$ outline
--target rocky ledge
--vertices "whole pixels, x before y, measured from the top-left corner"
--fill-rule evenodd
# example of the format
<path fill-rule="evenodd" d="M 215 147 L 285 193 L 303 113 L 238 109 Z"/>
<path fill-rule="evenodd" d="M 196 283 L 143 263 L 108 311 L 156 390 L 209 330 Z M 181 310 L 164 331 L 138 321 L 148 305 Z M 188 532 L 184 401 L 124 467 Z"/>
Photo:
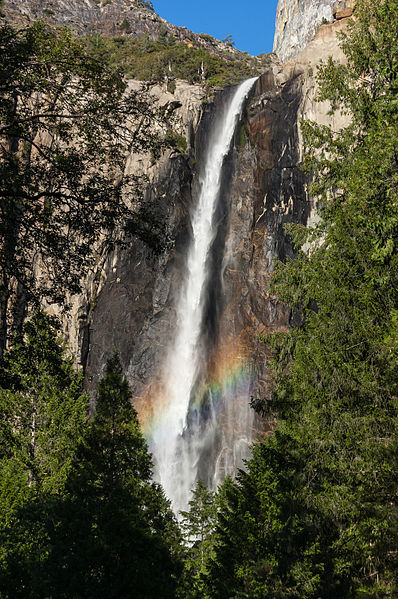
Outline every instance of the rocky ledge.
<path fill-rule="evenodd" d="M 202 33 L 196 34 L 184 27 L 180 27 L 170 24 L 149 7 L 150 3 L 143 0 L 4 0 L 3 12 L 7 20 L 16 24 L 24 26 L 36 20 L 42 19 L 55 26 L 69 26 L 79 35 L 97 33 L 106 36 L 127 36 L 136 39 L 141 39 L 147 36 L 152 39 L 158 39 L 159 35 L 171 35 L 177 43 L 183 43 L 194 48 L 203 48 L 210 53 L 230 59 L 236 58 L 240 59 L 247 54 L 241 52 L 228 43 L 224 43 L 209 35 Z"/>

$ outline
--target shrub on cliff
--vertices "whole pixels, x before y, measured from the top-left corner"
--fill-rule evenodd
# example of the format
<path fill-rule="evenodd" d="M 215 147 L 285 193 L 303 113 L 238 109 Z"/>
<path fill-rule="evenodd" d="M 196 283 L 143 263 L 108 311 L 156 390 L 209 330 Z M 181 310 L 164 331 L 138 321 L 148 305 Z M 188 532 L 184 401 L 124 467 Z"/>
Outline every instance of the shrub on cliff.
<path fill-rule="evenodd" d="M 210 87 L 237 83 L 246 78 L 257 75 L 260 71 L 258 63 L 252 64 L 252 60 L 240 59 L 231 59 L 213 55 L 202 48 L 195 48 L 179 43 L 171 43 L 175 39 L 167 36 L 160 37 L 157 41 L 146 38 L 140 41 L 126 37 L 105 38 L 97 35 L 84 38 L 84 42 L 92 54 L 114 66 L 120 67 L 128 77 L 150 81 L 162 81 L 166 78 L 178 78 L 186 80 L 190 83 L 200 83 Z M 264 65 L 268 61 L 265 56 Z"/>

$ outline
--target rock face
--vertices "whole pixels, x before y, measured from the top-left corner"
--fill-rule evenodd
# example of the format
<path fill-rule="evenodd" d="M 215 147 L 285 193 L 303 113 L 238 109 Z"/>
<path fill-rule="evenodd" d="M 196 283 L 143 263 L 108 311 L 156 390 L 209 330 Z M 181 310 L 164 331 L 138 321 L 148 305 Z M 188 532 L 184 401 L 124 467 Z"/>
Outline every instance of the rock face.
<path fill-rule="evenodd" d="M 145 175 L 149 181 L 145 194 L 144 202 L 156 207 L 157 215 L 165 224 L 173 249 L 157 257 L 142 242 L 131 238 L 123 249 L 116 248 L 111 255 L 99 257 L 96 267 L 84 284 L 84 293 L 71 299 L 72 309 L 63 319 L 65 333 L 78 364 L 85 369 L 87 390 L 93 391 L 103 372 L 106 360 L 115 349 L 120 352 L 123 362 L 132 374 L 130 380 L 138 396 L 154 365 L 159 362 L 158 355 L 167 335 L 166 324 L 171 308 L 168 298 L 178 280 L 181 269 L 177 266 L 182 260 L 186 244 L 188 211 L 191 201 L 192 164 L 194 153 L 194 140 L 202 115 L 206 93 L 202 86 L 189 84 L 177 79 L 173 94 L 168 92 L 165 85 L 147 85 L 132 81 L 129 85 L 135 89 L 143 85 L 151 98 L 172 117 L 173 130 L 187 139 L 187 155 L 166 151 L 155 164 L 150 154 L 130 154 L 126 160 L 125 174 Z M 58 306 L 49 306 L 50 310 L 58 315 Z"/>
<path fill-rule="evenodd" d="M 330 125 L 329 105 L 315 103 L 315 83 L 312 73 L 318 58 L 329 55 L 340 56 L 335 33 L 345 27 L 345 23 L 340 21 L 321 28 L 316 37 L 296 59 L 284 66 L 278 62 L 258 80 L 235 136 L 234 150 L 229 157 L 224 209 L 221 215 L 223 231 L 219 246 L 223 262 L 223 300 L 218 317 L 218 333 L 222 348 L 236 346 L 256 373 L 252 388 L 253 395 L 263 397 L 269 392 L 264 347 L 258 342 L 258 335 L 288 326 L 290 316 L 268 291 L 268 281 L 276 259 L 283 260 L 294 253 L 290 240 L 284 231 L 284 224 L 290 222 L 306 223 L 311 217 L 313 205 L 306 193 L 304 176 L 299 167 L 303 150 L 299 129 L 300 118 L 308 118 Z M 84 319 L 85 350 L 83 357 L 89 389 L 93 390 L 102 372 L 106 359 L 116 348 L 119 352 L 137 403 L 147 394 L 162 364 L 167 346 L 175 326 L 175 302 L 184 270 L 184 262 L 189 236 L 189 211 L 192 201 L 192 182 L 207 127 L 211 126 L 211 119 L 205 116 L 214 112 L 226 91 L 216 96 L 215 102 L 202 105 L 205 114 L 201 116 L 200 102 L 196 103 L 196 117 L 192 126 L 192 148 L 190 157 L 174 156 L 164 162 L 150 193 L 153 201 L 163 201 L 173 247 L 160 257 L 153 257 L 144 246 L 138 243 L 109 257 L 94 308 Z M 345 123 L 338 115 L 331 123 L 337 129 Z"/>
<path fill-rule="evenodd" d="M 258 335 L 288 327 L 292 316 L 269 292 L 269 278 L 276 262 L 294 254 L 291 242 L 284 229 L 286 222 L 307 223 L 314 217 L 314 202 L 307 196 L 305 178 L 300 168 L 303 150 L 299 124 L 301 117 L 332 125 L 336 130 L 346 123 L 341 115 L 329 117 L 329 105 L 316 103 L 314 68 L 319 60 L 330 55 L 342 59 L 335 34 L 345 28 L 347 20 L 338 16 L 348 6 L 325 0 L 280 0 L 278 7 L 276 49 L 282 59 L 298 53 L 294 59 L 285 64 L 274 58 L 271 66 L 258 80 L 253 88 L 234 137 L 234 142 L 223 173 L 223 188 L 217 214 L 219 229 L 211 254 L 212 269 L 222 273 L 208 293 L 206 318 L 209 334 L 207 341 L 215 372 L 219 364 L 228 362 L 245 367 L 250 377 L 250 394 L 255 397 L 267 397 L 269 390 L 266 353 Z M 166 153 L 157 164 L 153 164 L 150 156 L 130 155 L 126 163 L 127 173 L 144 173 L 150 178 L 145 200 L 157 207 L 166 224 L 171 245 L 161 256 L 154 256 L 142 242 L 131 239 L 128 245 L 103 258 L 85 285 L 85 293 L 73 299 L 73 310 L 65 320 L 65 331 L 78 361 L 84 368 L 88 392 L 93 393 L 104 371 L 106 360 L 117 350 L 133 393 L 133 400 L 144 420 L 156 391 L 156 385 L 176 323 L 176 301 L 184 274 L 196 173 L 203 158 L 202 149 L 213 123 L 212 116 L 231 93 L 231 89 L 219 90 L 211 101 L 201 87 L 177 81 L 174 93 L 169 94 L 164 86 L 149 86 L 149 91 L 173 116 L 173 128 L 189 140 L 186 155 Z M 135 9 L 142 32 L 156 22 L 156 15 L 129 0 L 116 0 L 97 4 L 92 0 L 52 0 L 51 6 L 63 6 L 69 22 L 78 9 L 88 27 L 94 17 L 97 30 L 120 21 L 121 15 L 109 11 Z M 7 7 L 30 7 L 29 18 L 35 18 L 42 7 L 42 2 L 30 0 L 6 0 Z M 330 24 L 321 25 L 314 38 L 316 25 L 322 18 L 333 19 L 333 7 L 336 19 Z"/>
<path fill-rule="evenodd" d="M 126 35 L 135 39 L 141 39 L 147 36 L 156 40 L 160 34 L 167 34 L 173 37 L 177 42 L 204 49 L 213 54 L 231 58 L 242 58 L 243 53 L 229 45 L 221 42 L 211 36 L 196 34 L 184 27 L 177 27 L 163 19 L 152 10 L 145 6 L 145 1 L 135 0 L 4 0 L 3 11 L 8 21 L 22 25 L 26 25 L 38 19 L 44 19 L 52 25 L 70 27 L 79 34 L 90 34 L 97 32 L 105 36 L 117 36 Z"/>
<path fill-rule="evenodd" d="M 293 249 L 283 227 L 288 222 L 307 223 L 312 217 L 313 204 L 306 194 L 304 176 L 299 167 L 303 149 L 299 127 L 300 118 L 308 118 L 338 128 L 345 124 L 341 116 L 328 116 L 329 105 L 315 102 L 314 67 L 319 59 L 331 54 L 338 58 L 342 57 L 336 41 L 336 33 L 345 27 L 345 20 L 321 27 L 315 38 L 294 60 L 283 66 L 278 60 L 256 83 L 235 136 L 234 148 L 228 160 L 223 207 L 220 214 L 222 232 L 215 250 L 214 261 L 223 260 L 223 297 L 217 317 L 217 334 L 222 352 L 230 347 L 239 348 L 240 354 L 254 372 L 252 390 L 254 396 L 265 397 L 269 391 L 264 346 L 257 341 L 259 334 L 288 327 L 290 316 L 268 291 L 268 281 L 276 260 L 293 255 Z M 65 322 L 65 329 L 79 362 L 85 369 L 88 391 L 93 392 L 103 373 L 106 360 L 116 349 L 119 353 L 137 405 L 150 395 L 175 327 L 175 305 L 184 271 L 186 252 L 190 234 L 189 214 L 192 206 L 192 185 L 197 167 L 201 159 L 201 149 L 211 124 L 211 117 L 229 90 L 218 92 L 212 102 L 206 101 L 204 89 L 178 81 L 173 95 L 162 86 L 152 87 L 151 92 L 161 104 L 173 107 L 178 132 L 185 135 L 189 141 L 187 155 L 165 154 L 159 164 L 152 165 L 149 157 L 131 155 L 126 162 L 127 172 L 146 172 L 150 180 L 146 200 L 159 206 L 171 240 L 171 247 L 160 256 L 154 256 L 142 242 L 132 240 L 129 247 L 115 251 L 100 264 L 87 283 L 85 294 L 74 299 L 72 313 Z"/>
<path fill-rule="evenodd" d="M 303 50 L 314 37 L 318 29 L 322 24 L 331 23 L 335 19 L 341 19 L 351 16 L 355 4 L 354 0 L 279 0 L 277 9 L 275 35 L 274 42 L 274 51 L 283 62 L 289 60 Z"/>

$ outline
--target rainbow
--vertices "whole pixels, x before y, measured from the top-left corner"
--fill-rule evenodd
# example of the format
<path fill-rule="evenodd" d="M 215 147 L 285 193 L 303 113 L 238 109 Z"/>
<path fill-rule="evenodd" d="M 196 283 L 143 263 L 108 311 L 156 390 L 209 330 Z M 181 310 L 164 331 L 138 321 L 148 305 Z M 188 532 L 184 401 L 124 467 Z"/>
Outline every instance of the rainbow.
<path fill-rule="evenodd" d="M 217 413 L 222 418 L 222 411 L 226 401 L 230 404 L 247 403 L 251 394 L 255 377 L 255 371 L 252 362 L 236 339 L 216 351 L 210 357 L 204 369 L 207 374 L 197 388 L 190 406 L 190 413 L 199 413 L 206 416 L 205 412 L 209 409 L 209 400 L 211 397 L 211 409 Z M 150 383 L 135 403 L 141 428 L 146 439 L 151 439 L 153 432 L 161 430 L 164 425 L 163 420 L 163 415 L 168 404 L 168 399 L 165 394 L 161 380 L 155 380 Z M 167 431 L 164 431 L 164 436 L 167 436 Z M 239 428 L 239 421 L 235 424 Z"/>

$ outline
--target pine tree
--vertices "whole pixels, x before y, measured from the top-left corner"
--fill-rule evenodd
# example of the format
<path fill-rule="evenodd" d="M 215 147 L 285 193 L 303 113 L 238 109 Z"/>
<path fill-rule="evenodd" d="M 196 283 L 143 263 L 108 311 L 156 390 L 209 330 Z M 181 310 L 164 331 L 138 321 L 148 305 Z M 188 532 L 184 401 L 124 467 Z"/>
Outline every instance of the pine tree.
<path fill-rule="evenodd" d="M 179 533 L 176 522 L 161 488 L 151 481 L 152 463 L 132 405 L 129 387 L 123 376 L 118 356 L 108 360 L 106 375 L 99 385 L 95 413 L 89 430 L 80 448 L 73 471 L 67 485 L 68 496 L 56 506 L 52 517 L 55 524 L 49 531 L 52 549 L 46 564 L 46 575 L 48 579 L 48 593 L 57 597 L 100 597 L 104 599 L 173 597 L 179 565 L 178 556 Z"/>
<path fill-rule="evenodd" d="M 20 505 L 28 499 L 43 493 L 55 494 L 62 491 L 69 475 L 76 448 L 84 432 L 87 420 L 88 398 L 82 391 L 82 375 L 75 373 L 72 359 L 66 357 L 65 347 L 58 333 L 56 324 L 40 310 L 26 323 L 22 335 L 17 337 L 6 357 L 0 373 L 0 401 L 1 419 L 0 456 L 2 472 L 1 481 L 1 497 L 2 521 L 6 522 L 12 513 L 12 505 Z M 9 482 L 14 490 L 5 487 Z"/>
<path fill-rule="evenodd" d="M 330 100 L 332 111 L 340 109 L 351 115 L 350 125 L 338 132 L 315 123 L 302 123 L 307 152 L 304 164 L 313 178 L 312 193 L 318 200 L 319 223 L 312 227 L 289 226 L 289 230 L 298 248 L 297 258 L 277 266 L 272 288 L 297 317 L 291 331 L 266 340 L 274 350 L 275 390 L 271 405 L 280 420 L 273 437 L 256 447 L 247 474 L 242 473 L 230 491 L 227 506 L 219 516 L 219 539 L 209 578 L 214 597 L 325 599 L 390 598 L 397 596 L 397 477 L 398 317 L 398 115 L 396 98 L 398 89 L 398 1 L 357 0 L 355 18 L 341 42 L 348 61 L 342 66 L 331 59 L 318 70 L 319 100 Z M 311 251 L 301 249 L 306 242 Z"/>
<path fill-rule="evenodd" d="M 82 391 L 82 376 L 74 371 L 72 358 L 67 358 L 64 345 L 58 334 L 56 323 L 39 310 L 25 325 L 22 334 L 14 341 L 12 350 L 7 353 L 1 369 L 0 408 L 1 418 L 0 441 L 0 597 L 28 597 L 23 581 L 27 574 L 32 582 L 39 578 L 41 563 L 47 559 L 48 549 L 48 536 L 45 526 L 45 514 L 36 507 L 44 501 L 54 502 L 65 493 L 66 485 L 79 443 L 83 437 L 87 424 L 88 398 Z"/>
<path fill-rule="evenodd" d="M 3 470 L 1 504 L 6 519 L 0 531 L 0 596 L 8 599 L 89 598 L 100 597 L 104 599 L 174 597 L 179 565 L 179 533 L 176 521 L 161 488 L 151 481 L 152 464 L 130 398 L 130 391 L 117 356 L 109 360 L 105 377 L 99 385 L 94 418 L 85 428 L 71 428 L 76 419 L 72 412 L 86 406 L 85 397 L 83 403 L 67 403 L 72 395 L 65 372 L 69 372 L 72 363 L 61 363 L 62 351 L 48 331 L 46 317 L 40 313 L 36 334 L 33 322 L 26 325 L 28 340 L 24 345 L 14 345 L 19 357 L 16 366 L 8 370 L 10 385 L 21 386 L 22 371 L 26 371 L 26 383 L 34 383 L 36 391 L 40 386 L 44 418 L 36 418 L 37 440 L 46 439 L 42 446 L 38 443 L 33 469 L 28 439 L 25 460 L 21 454 L 21 436 L 15 437 L 20 411 L 9 430 L 5 429 L 3 440 L 12 437 L 15 441 L 15 456 L 9 448 L 3 458 Z M 68 410 L 55 410 L 53 389 L 49 387 L 47 369 L 58 384 L 58 402 L 67 404 Z M 36 357 L 43 354 L 52 366 L 44 366 Z M 49 430 L 39 436 L 39 422 Z M 36 364 L 35 377 L 30 373 Z M 52 425 L 59 427 L 57 435 Z M 71 442 L 71 449 L 63 436 Z M 85 422 L 83 410 L 80 418 Z M 9 483 L 11 491 L 4 486 Z"/>
<path fill-rule="evenodd" d="M 213 556 L 215 539 L 215 527 L 217 516 L 217 504 L 215 494 L 209 490 L 203 481 L 199 480 L 192 492 L 192 497 L 189 503 L 189 511 L 181 511 L 181 528 L 185 543 L 185 551 L 184 568 L 180 582 L 179 595 L 185 599 L 204 598 L 209 597 L 204 584 L 204 580 L 209 562 Z"/>
<path fill-rule="evenodd" d="M 329 549 L 334 561 L 334 576 L 347 586 L 347 593 L 387 597 L 394 596 L 397 590 L 395 547 L 398 539 L 396 498 L 397 452 L 397 431 L 398 359 L 396 342 L 398 298 L 398 114 L 396 108 L 398 85 L 398 2 L 370 2 L 363 0 L 357 4 L 356 15 L 341 43 L 347 58 L 347 65 L 336 64 L 331 59 L 319 68 L 319 100 L 329 100 L 332 110 L 341 109 L 351 116 L 351 124 L 336 134 L 331 128 L 304 122 L 303 131 L 307 145 L 306 168 L 315 175 L 311 191 L 319 197 L 320 223 L 304 232 L 294 227 L 291 232 L 299 247 L 307 240 L 312 244 L 310 255 L 300 250 L 297 261 L 278 267 L 274 288 L 294 311 L 301 311 L 304 323 L 290 333 L 282 349 L 291 348 L 291 360 L 280 362 L 280 373 L 284 372 L 276 393 L 276 402 L 291 425 L 307 459 L 303 477 L 310 481 L 306 493 L 306 504 L 315 511 L 320 522 L 329 523 L 321 533 L 326 537 L 332 525 L 334 543 Z"/>

